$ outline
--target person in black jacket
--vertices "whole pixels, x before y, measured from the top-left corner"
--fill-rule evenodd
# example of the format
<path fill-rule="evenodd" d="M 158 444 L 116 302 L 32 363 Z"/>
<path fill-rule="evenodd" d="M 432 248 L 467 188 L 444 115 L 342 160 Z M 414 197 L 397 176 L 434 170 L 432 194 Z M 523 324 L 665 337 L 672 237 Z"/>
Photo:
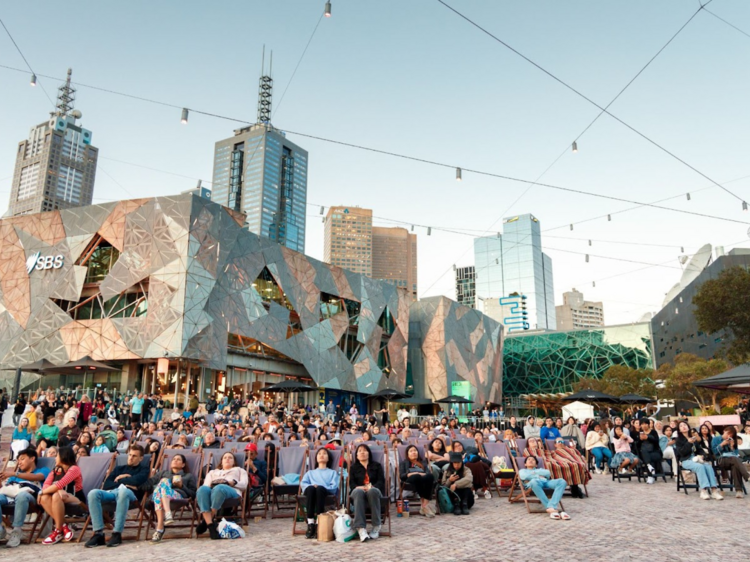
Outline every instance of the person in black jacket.
<path fill-rule="evenodd" d="M 137 444 L 130 446 L 126 465 L 115 466 L 100 489 L 91 490 L 88 495 L 88 505 L 94 534 L 86 544 L 86 549 L 101 546 L 116 547 L 122 543 L 121 535 L 124 528 L 126 515 L 131 503 L 137 501 L 144 493 L 137 489 L 145 483 L 149 476 L 149 464 L 144 461 L 144 448 Z M 114 528 L 110 540 L 105 543 L 102 503 L 116 503 Z"/>
<path fill-rule="evenodd" d="M 380 464 L 373 461 L 371 449 L 366 444 L 361 444 L 356 448 L 354 461 L 352 465 L 349 477 L 351 493 L 350 497 L 353 504 L 355 515 L 353 525 L 354 529 L 359 533 L 360 540 L 363 542 L 369 539 L 378 539 L 381 527 L 381 499 L 386 495 L 384 470 Z M 372 529 L 369 535 L 366 529 L 366 507 L 369 503 L 372 521 Z"/>
<path fill-rule="evenodd" d="M 719 492 L 715 474 L 712 465 L 710 461 L 697 454 L 701 450 L 695 446 L 700 439 L 698 435 L 690 435 L 690 426 L 685 422 L 680 422 L 678 426 L 678 434 L 675 445 L 675 453 L 683 468 L 693 472 L 696 476 L 700 490 L 700 495 L 701 499 L 708 500 L 712 498 L 716 500 L 723 500 L 723 495 Z"/>
<path fill-rule="evenodd" d="M 649 475 L 647 479 L 648 484 L 655 484 L 656 468 L 662 469 L 661 464 L 663 460 L 662 453 L 659 443 L 659 437 L 657 432 L 649 426 L 648 420 L 641 420 L 639 431 L 636 438 L 639 442 L 639 455 Z"/>
<path fill-rule="evenodd" d="M 435 478 L 430 470 L 426 461 L 420 458 L 419 451 L 415 445 L 410 445 L 406 448 L 405 457 L 400 463 L 399 468 L 399 473 L 400 479 L 403 484 L 409 484 L 417 493 L 421 499 L 421 503 L 420 514 L 430 518 L 434 517 L 435 513 L 430 506 L 429 503 L 432 498 L 435 481 Z"/>

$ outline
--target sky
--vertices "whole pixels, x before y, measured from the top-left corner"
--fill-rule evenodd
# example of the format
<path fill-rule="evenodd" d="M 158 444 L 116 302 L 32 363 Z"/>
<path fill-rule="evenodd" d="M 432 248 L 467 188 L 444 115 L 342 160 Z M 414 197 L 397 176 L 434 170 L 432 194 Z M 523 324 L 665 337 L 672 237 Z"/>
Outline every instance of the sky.
<path fill-rule="evenodd" d="M 94 202 L 174 194 L 211 179 L 214 142 L 230 136 L 238 121 L 255 121 L 262 49 L 273 50 L 274 125 L 279 128 L 444 163 L 444 168 L 289 134 L 290 139 L 309 151 L 306 254 L 323 259 L 323 232 L 319 206 L 344 205 L 372 208 L 376 226 L 417 225 L 419 294 L 455 296 L 453 267 L 473 264 L 473 237 L 502 231 L 502 219 L 530 212 L 540 220 L 544 250 L 553 258 L 556 303 L 575 286 L 588 300 L 603 301 L 606 324 L 627 324 L 660 309 L 665 294 L 681 277 L 680 255 L 692 255 L 706 242 L 729 249 L 749 246 L 750 213 L 743 213 L 741 200 L 750 199 L 748 115 L 750 4 L 744 0 L 714 0 L 696 16 L 608 109 L 612 114 L 690 165 L 679 162 L 612 117 L 603 114 L 578 141 L 577 154 L 569 148 L 601 110 L 434 0 L 383 1 L 332 0 L 332 17 L 320 19 L 325 1 L 76 1 L 60 12 L 59 2 L 4 2 L 0 16 L 36 74 L 60 79 L 38 78 L 52 98 L 70 66 L 79 83 L 76 105 L 100 155 Z M 600 106 L 606 106 L 701 6 L 698 0 L 631 1 L 445 0 L 448 4 Z M 33 126 L 47 119 L 51 106 L 41 87 L 29 87 L 30 73 L 0 68 L 0 214 L 6 210 L 17 147 Z M 719 218 L 701 217 L 471 173 L 472 169 L 620 198 L 670 207 Z M 0 65 L 25 69 L 25 63 L 4 30 L 0 29 Z M 180 124 L 181 106 L 232 118 L 224 119 L 191 112 L 188 125 Z M 178 106 L 171 107 L 106 93 L 83 84 Z M 319 26 L 290 84 L 290 79 L 315 26 Z M 465 168 L 462 182 L 456 182 L 454 167 Z"/>

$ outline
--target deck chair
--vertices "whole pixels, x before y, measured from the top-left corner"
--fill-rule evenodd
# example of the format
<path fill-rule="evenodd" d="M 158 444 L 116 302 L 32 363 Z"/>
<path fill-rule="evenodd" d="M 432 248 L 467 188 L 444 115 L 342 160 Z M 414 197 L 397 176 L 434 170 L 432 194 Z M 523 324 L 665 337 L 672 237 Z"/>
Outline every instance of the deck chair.
<path fill-rule="evenodd" d="M 171 500 L 170 505 L 173 515 L 174 522 L 169 529 L 169 533 L 164 534 L 164 538 L 192 538 L 198 515 L 197 505 L 194 497 L 187 499 Z M 163 456 L 161 466 L 157 467 L 157 471 L 170 469 L 172 457 L 178 454 L 184 455 L 187 462 L 187 472 L 195 475 L 200 485 L 200 471 L 202 464 L 202 452 L 193 452 L 181 450 L 168 449 Z M 148 537 L 156 522 L 156 515 L 150 493 L 146 494 L 145 511 L 147 520 L 146 537 Z M 181 534 L 174 534 L 175 529 L 183 530 Z M 184 531 L 187 530 L 187 535 Z"/>
<path fill-rule="evenodd" d="M 523 501 L 527 509 L 527 513 L 532 513 L 531 506 L 532 503 L 541 503 L 531 490 L 526 490 L 520 478 L 520 470 L 525 467 L 521 463 L 525 462 L 525 457 L 516 458 L 512 458 L 516 472 L 509 496 L 509 502 L 516 503 Z M 545 468 L 545 463 L 544 459 L 536 456 L 538 468 Z M 559 511 L 565 511 L 561 500 L 559 507 Z M 551 490 L 546 492 L 551 495 Z"/>
<path fill-rule="evenodd" d="M 402 501 L 404 492 L 408 492 L 413 495 L 416 499 L 413 503 L 410 503 L 410 515 L 414 509 L 418 512 L 421 506 L 421 502 L 419 497 L 416 493 L 415 488 L 407 482 L 403 482 L 400 477 L 400 464 L 406 457 L 406 449 L 412 445 L 408 445 L 398 445 L 396 451 L 396 457 L 395 478 L 397 485 L 397 489 L 396 494 L 397 500 Z M 425 448 L 422 448 L 421 456 L 426 464 L 429 471 L 432 463 L 426 460 Z M 439 484 L 439 480 L 435 480 L 432 496 L 434 500 L 437 487 Z"/>
<path fill-rule="evenodd" d="M 78 460 L 78 464 L 82 477 L 82 490 L 85 497 L 91 490 L 101 488 L 106 476 L 114 464 L 116 454 L 107 455 L 104 454 L 87 457 L 83 457 Z M 86 523 L 89 517 L 88 510 L 72 504 L 65 504 L 66 523 Z M 41 535 L 49 519 L 49 515 L 45 511 L 45 515 L 39 529 L 36 540 L 41 540 Z"/>
<path fill-rule="evenodd" d="M 482 444 L 487 458 L 492 462 L 495 457 L 500 457 L 505 459 L 506 466 L 509 472 L 504 474 L 500 472 L 496 473 L 493 472 L 493 480 L 495 488 L 499 497 L 504 490 L 501 487 L 498 481 L 502 476 L 506 479 L 512 480 L 515 476 L 515 466 L 513 463 L 512 456 L 504 442 L 486 442 Z"/>
<path fill-rule="evenodd" d="M 271 518 L 278 518 L 293 517 L 296 510 L 297 501 L 296 497 L 299 487 L 298 483 L 292 484 L 276 485 L 269 483 L 271 495 Z M 298 446 L 294 447 L 279 447 L 276 451 L 275 465 L 276 469 L 275 474 L 269 474 L 269 477 L 278 476 L 282 477 L 288 474 L 296 474 L 301 476 L 304 469 L 304 465 L 308 448 Z"/>
<path fill-rule="evenodd" d="M 145 494 L 140 498 L 130 502 L 125 521 L 125 527 L 123 530 L 123 540 L 140 540 L 143 522 L 145 502 L 146 499 Z M 116 466 L 123 466 L 127 464 L 127 454 L 117 454 L 112 464 L 106 474 L 103 483 Z M 106 519 L 111 518 L 115 511 L 116 507 L 116 502 L 106 502 L 102 504 L 102 511 Z M 85 534 L 91 522 L 90 514 L 86 519 L 76 542 L 80 542 Z M 125 536 L 125 531 L 134 529 L 131 527 L 127 527 L 128 522 L 137 525 L 137 533 L 135 537 L 129 536 Z M 142 461 L 152 467 L 152 455 L 146 453 Z M 139 512 L 134 515 L 130 514 L 135 510 Z"/>
<path fill-rule="evenodd" d="M 389 457 L 386 449 L 371 449 L 372 455 L 372 461 L 380 464 L 383 469 L 385 477 L 385 487 L 386 491 L 391 490 L 389 466 Z M 388 530 L 381 529 L 380 536 L 392 536 L 391 529 L 390 504 L 390 495 L 387 493 L 381 500 L 381 521 L 383 529 L 387 521 Z M 347 482 L 347 489 L 346 505 L 348 510 L 353 513 L 353 505 L 351 499 L 351 491 Z M 369 506 L 366 506 L 366 512 L 367 518 L 370 519 L 369 514 Z"/>
<path fill-rule="evenodd" d="M 303 521 L 307 519 L 306 508 L 306 496 L 303 495 L 301 487 L 301 481 L 307 471 L 316 469 L 316 459 L 317 449 L 308 449 L 303 467 L 303 472 L 300 478 L 300 484 L 297 493 L 297 498 L 294 516 L 293 517 L 292 536 L 305 534 L 306 530 L 301 527 L 297 528 L 298 519 Z M 328 452 L 331 456 L 332 460 L 332 467 L 339 472 L 339 492 L 344 484 L 343 472 L 339 467 L 341 456 L 343 453 L 343 449 L 329 449 Z M 340 507 L 339 494 L 326 497 L 326 509 L 330 508 L 335 510 Z"/>
<path fill-rule="evenodd" d="M 25 544 L 31 544 L 40 522 L 41 522 L 45 513 L 43 509 L 38 503 L 29 505 L 27 516 L 34 514 L 33 521 L 29 523 L 24 523 L 24 527 L 30 526 L 28 538 Z M 48 468 L 50 471 L 54 469 L 56 459 L 51 457 L 38 457 L 35 464 L 37 468 Z M 3 506 L 0 515 L 0 524 L 2 524 L 2 517 L 12 518 L 14 511 L 14 504 Z M 10 461 L 9 457 L 4 464 L 5 465 L 0 472 L 4 472 L 8 467 Z"/>
<path fill-rule="evenodd" d="M 258 458 L 264 459 L 267 467 L 265 477 L 265 482 L 261 488 L 249 489 L 246 504 L 246 518 L 255 517 L 262 517 L 264 520 L 267 516 L 269 505 L 269 491 L 270 481 L 272 477 L 270 473 L 273 467 L 269 459 L 270 455 L 275 455 L 275 448 L 266 446 L 267 441 L 260 441 L 256 444 L 258 448 Z M 249 456 L 246 460 L 246 467 L 250 461 Z"/>
<path fill-rule="evenodd" d="M 225 501 L 222 507 L 217 513 L 216 521 L 223 517 L 240 520 L 240 525 L 244 526 L 246 522 L 245 508 L 247 496 L 247 489 L 244 489 L 239 497 L 230 498 Z M 231 452 L 234 456 L 235 460 L 235 465 L 239 467 L 245 467 L 246 455 L 244 450 L 240 452 L 232 451 L 223 451 L 219 457 L 212 457 L 221 449 L 206 449 L 203 454 L 208 456 L 208 461 L 204 455 L 203 462 L 204 468 L 207 464 L 216 467 L 220 461 L 221 457 L 227 452 Z"/>

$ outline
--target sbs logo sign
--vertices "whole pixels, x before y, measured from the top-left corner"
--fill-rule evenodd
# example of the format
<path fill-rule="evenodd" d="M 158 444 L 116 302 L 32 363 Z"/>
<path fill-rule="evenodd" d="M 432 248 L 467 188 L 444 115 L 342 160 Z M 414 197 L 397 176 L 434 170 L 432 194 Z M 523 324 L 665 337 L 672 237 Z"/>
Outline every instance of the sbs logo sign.
<path fill-rule="evenodd" d="M 41 252 L 37 252 L 28 257 L 26 264 L 28 274 L 31 274 L 35 270 L 41 270 L 58 269 L 62 267 L 64 260 L 64 255 L 48 256 L 41 256 Z"/>

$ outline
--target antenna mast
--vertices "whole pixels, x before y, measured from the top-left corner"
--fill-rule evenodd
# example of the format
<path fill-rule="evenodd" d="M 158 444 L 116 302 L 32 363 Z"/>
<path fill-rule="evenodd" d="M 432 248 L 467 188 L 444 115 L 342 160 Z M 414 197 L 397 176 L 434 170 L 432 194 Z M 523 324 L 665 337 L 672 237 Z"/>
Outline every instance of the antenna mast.
<path fill-rule="evenodd" d="M 54 116 L 67 117 L 74 107 L 76 90 L 71 84 L 72 69 L 68 68 L 66 82 L 58 88 L 58 92 L 56 108 L 56 112 L 50 114 Z"/>
<path fill-rule="evenodd" d="M 270 64 L 269 73 L 265 75 L 265 45 L 263 51 L 263 57 L 261 75 L 259 81 L 259 91 L 258 108 L 257 121 L 262 124 L 269 125 L 271 120 L 272 93 L 273 85 L 273 80 L 271 76 L 272 72 L 272 51 L 270 55 Z"/>

